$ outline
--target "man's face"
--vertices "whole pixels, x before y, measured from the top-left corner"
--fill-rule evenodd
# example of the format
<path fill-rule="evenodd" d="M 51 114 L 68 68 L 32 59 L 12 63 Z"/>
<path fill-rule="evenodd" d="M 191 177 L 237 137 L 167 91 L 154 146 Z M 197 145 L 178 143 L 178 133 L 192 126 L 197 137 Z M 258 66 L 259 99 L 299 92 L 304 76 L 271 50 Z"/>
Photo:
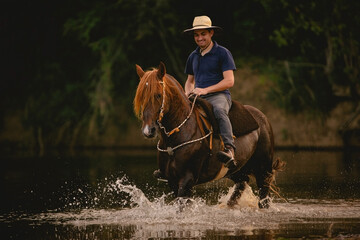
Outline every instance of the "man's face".
<path fill-rule="evenodd" d="M 194 30 L 194 39 L 196 43 L 200 48 L 204 48 L 208 46 L 211 42 L 212 37 L 214 33 L 214 30 L 210 29 L 212 30 L 202 29 L 198 29 L 200 30 Z"/>

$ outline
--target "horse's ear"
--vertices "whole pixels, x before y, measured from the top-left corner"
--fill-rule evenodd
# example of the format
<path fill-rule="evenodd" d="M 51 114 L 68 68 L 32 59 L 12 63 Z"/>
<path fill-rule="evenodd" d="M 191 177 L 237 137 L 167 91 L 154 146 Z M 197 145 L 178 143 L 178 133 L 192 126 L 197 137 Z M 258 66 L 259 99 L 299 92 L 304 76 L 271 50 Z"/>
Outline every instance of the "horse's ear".
<path fill-rule="evenodd" d="M 139 77 L 142 78 L 144 76 L 144 72 L 142 68 L 138 65 L 136 63 L 136 71 Z"/>
<path fill-rule="evenodd" d="M 164 63 L 162 62 L 160 62 L 159 67 L 157 72 L 157 76 L 160 80 L 161 79 L 165 76 L 166 72 L 166 68 Z"/>

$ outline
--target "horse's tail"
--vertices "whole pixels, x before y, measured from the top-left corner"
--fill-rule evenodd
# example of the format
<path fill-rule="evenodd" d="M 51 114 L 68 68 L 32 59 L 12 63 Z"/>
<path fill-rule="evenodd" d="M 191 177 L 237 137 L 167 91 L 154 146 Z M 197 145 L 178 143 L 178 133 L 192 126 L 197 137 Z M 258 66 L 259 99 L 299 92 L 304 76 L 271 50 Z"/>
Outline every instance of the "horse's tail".
<path fill-rule="evenodd" d="M 287 200 L 280 195 L 280 188 L 275 185 L 275 178 L 276 172 L 279 172 L 284 170 L 286 165 L 286 163 L 279 158 L 276 158 L 274 162 L 273 160 L 272 167 L 272 171 L 265 180 L 265 184 L 267 184 L 272 192 L 280 198 L 287 202 Z"/>
<path fill-rule="evenodd" d="M 285 169 L 286 163 L 284 162 L 278 157 L 274 162 L 273 160 L 272 169 L 273 174 L 274 174 L 279 171 L 283 171 Z"/>

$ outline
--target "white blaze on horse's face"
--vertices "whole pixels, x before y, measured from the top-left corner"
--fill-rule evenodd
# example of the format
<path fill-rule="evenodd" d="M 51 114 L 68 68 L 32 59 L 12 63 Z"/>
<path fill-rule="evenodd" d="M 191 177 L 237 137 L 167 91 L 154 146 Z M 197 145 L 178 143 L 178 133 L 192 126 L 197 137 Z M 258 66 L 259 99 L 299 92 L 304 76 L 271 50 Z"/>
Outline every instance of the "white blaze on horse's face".
<path fill-rule="evenodd" d="M 155 127 L 150 127 L 149 125 L 145 125 L 142 132 L 143 132 L 143 135 L 148 138 L 152 138 L 156 136 L 156 131 Z"/>
<path fill-rule="evenodd" d="M 136 96 L 134 101 L 136 111 L 142 110 L 141 114 L 139 114 L 142 118 L 143 123 L 142 126 L 142 131 L 143 135 L 147 138 L 151 138 L 155 137 L 157 132 L 158 126 L 158 122 L 161 121 L 164 111 L 164 103 L 165 89 L 162 84 L 163 84 L 163 79 L 166 73 L 165 65 L 161 62 L 158 69 L 151 71 L 147 74 L 143 71 L 141 67 L 137 65 L 136 66 L 137 73 L 140 78 L 142 88 L 138 88 Z"/>
<path fill-rule="evenodd" d="M 143 112 L 142 119 L 143 122 L 142 127 L 142 131 L 143 135 L 147 138 L 152 138 L 156 137 L 157 130 L 156 127 L 156 120 L 158 117 L 158 115 L 156 115 L 154 110 L 152 110 L 152 107 L 148 104 L 145 108 Z"/>

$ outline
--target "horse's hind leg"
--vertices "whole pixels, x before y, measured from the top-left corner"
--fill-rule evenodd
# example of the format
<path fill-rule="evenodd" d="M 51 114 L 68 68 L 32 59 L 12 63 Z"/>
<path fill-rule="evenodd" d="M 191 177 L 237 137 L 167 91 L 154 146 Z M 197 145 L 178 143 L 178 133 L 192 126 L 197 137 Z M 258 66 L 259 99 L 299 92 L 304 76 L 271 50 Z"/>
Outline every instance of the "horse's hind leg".
<path fill-rule="evenodd" d="M 244 190 L 245 190 L 246 184 L 247 183 L 249 182 L 249 177 L 244 175 L 243 175 L 235 181 L 235 187 L 233 192 L 230 198 L 227 203 L 227 204 L 229 207 L 233 207 L 237 202 L 237 201 L 241 196 Z M 233 179 L 232 179 L 233 181 L 235 180 Z"/>
<path fill-rule="evenodd" d="M 267 173 L 255 176 L 256 178 L 256 182 L 259 189 L 259 199 L 260 199 L 258 204 L 259 208 L 269 208 L 270 202 L 269 196 L 270 194 L 270 187 L 273 180 L 273 173 L 271 173 L 267 172 Z"/>

